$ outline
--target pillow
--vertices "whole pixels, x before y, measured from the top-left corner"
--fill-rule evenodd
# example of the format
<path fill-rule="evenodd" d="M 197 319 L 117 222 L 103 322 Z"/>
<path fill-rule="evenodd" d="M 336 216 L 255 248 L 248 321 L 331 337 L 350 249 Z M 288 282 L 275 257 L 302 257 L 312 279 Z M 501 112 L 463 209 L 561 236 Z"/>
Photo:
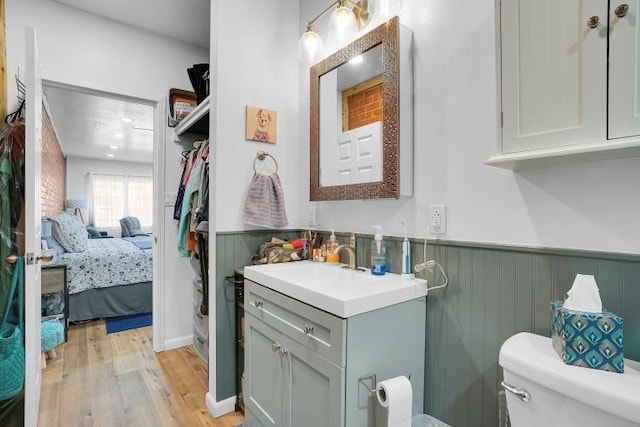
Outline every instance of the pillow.
<path fill-rule="evenodd" d="M 87 233 L 88 231 L 89 236 L 94 237 L 101 237 L 101 233 L 97 230 L 95 226 L 89 225 L 86 226 Z"/>
<path fill-rule="evenodd" d="M 78 218 L 67 213 L 62 213 L 50 218 L 52 225 L 52 235 L 67 252 L 85 252 L 87 249 L 87 239 L 88 239 L 86 227 Z"/>
<path fill-rule="evenodd" d="M 131 216 L 120 219 L 122 237 L 131 237 L 137 235 L 133 233 L 141 233 L 140 228 L 141 230 L 141 225 L 139 219 L 136 217 L 132 217 Z"/>
<path fill-rule="evenodd" d="M 57 242 L 53 236 L 49 236 L 42 239 L 46 241 L 47 247 L 48 249 L 52 249 L 56 251 L 57 255 L 59 256 L 66 252 L 66 250 Z"/>

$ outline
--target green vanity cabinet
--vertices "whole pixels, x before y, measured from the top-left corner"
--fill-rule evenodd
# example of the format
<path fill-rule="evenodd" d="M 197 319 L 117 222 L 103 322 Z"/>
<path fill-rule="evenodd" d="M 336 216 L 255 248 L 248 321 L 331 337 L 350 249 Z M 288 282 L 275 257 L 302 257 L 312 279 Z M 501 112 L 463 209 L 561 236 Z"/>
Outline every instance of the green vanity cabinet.
<path fill-rule="evenodd" d="M 379 410 L 375 396 L 367 387 L 376 387 L 370 378 L 360 382 L 360 378 L 375 373 L 378 381 L 401 375 L 410 375 L 413 389 L 413 413 L 422 413 L 424 378 L 426 297 L 419 298 L 357 315 L 344 319 L 245 279 L 245 306 L 247 313 L 245 320 L 245 384 L 243 388 L 245 404 L 245 427 L 293 427 L 374 426 Z"/>

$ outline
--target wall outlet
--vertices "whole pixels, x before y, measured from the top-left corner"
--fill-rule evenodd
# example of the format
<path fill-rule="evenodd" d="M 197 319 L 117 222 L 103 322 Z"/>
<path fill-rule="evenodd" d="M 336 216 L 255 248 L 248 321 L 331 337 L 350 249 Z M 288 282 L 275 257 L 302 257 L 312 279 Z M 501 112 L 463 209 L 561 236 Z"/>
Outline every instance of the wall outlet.
<path fill-rule="evenodd" d="M 309 220 L 308 225 L 313 226 L 317 226 L 317 207 L 314 205 L 310 205 L 309 208 Z"/>
<path fill-rule="evenodd" d="M 430 205 L 430 229 L 432 233 L 439 234 L 446 234 L 446 205 Z"/>

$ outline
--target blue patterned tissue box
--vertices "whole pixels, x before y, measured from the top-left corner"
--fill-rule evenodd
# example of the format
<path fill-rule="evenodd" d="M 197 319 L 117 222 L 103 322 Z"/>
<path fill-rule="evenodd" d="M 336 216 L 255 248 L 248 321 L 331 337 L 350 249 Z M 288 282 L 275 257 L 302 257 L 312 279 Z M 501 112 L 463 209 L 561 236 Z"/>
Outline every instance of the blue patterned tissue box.
<path fill-rule="evenodd" d="M 552 344 L 554 349 L 566 364 L 571 365 L 620 373 L 624 373 L 623 336 L 623 319 L 604 309 L 602 313 L 588 313 L 564 308 L 562 303 L 557 301 L 551 301 L 551 320 Z"/>

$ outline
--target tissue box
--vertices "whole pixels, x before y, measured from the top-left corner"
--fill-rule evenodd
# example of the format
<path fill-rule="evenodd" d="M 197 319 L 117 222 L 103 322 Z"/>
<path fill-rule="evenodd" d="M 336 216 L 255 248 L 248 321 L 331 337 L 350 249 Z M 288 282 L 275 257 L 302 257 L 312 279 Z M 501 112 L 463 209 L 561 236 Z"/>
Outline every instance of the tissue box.
<path fill-rule="evenodd" d="M 561 302 L 553 301 L 551 305 L 551 314 L 552 344 L 554 349 L 566 364 L 620 373 L 624 373 L 623 336 L 623 319 L 604 309 L 602 313 L 590 313 L 566 309 Z"/>

